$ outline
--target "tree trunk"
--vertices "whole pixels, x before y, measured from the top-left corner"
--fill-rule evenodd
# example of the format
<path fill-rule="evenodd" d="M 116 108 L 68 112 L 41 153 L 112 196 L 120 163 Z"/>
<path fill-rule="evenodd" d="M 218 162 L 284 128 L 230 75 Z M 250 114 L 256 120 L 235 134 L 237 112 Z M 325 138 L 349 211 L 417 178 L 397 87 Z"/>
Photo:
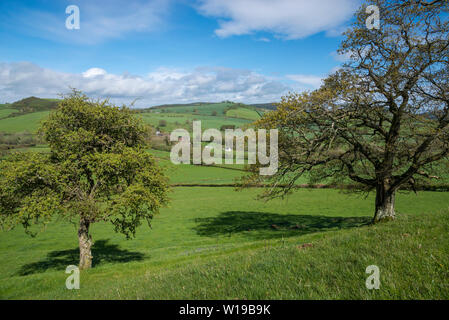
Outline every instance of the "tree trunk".
<path fill-rule="evenodd" d="M 383 222 L 393 220 L 395 219 L 395 191 L 389 189 L 387 183 L 381 183 L 376 188 L 375 213 L 373 223 Z"/>
<path fill-rule="evenodd" d="M 89 229 L 90 223 L 87 219 L 81 218 L 78 233 L 79 242 L 80 258 L 79 266 L 80 270 L 91 268 L 92 264 L 92 256 L 91 252 L 92 240 L 89 234 Z"/>

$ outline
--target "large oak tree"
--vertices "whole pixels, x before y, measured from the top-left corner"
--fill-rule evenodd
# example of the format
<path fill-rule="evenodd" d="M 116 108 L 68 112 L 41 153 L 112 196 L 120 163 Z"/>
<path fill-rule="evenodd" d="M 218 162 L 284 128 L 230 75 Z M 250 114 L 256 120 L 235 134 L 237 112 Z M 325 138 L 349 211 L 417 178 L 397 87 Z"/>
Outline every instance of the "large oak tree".
<path fill-rule="evenodd" d="M 306 174 L 312 182 L 327 181 L 341 182 L 350 179 L 359 189 L 376 192 L 374 222 L 393 219 L 395 215 L 395 193 L 406 186 L 413 188 L 418 180 L 436 177 L 435 173 L 443 160 L 447 162 L 449 147 L 449 44 L 448 1 L 386 1 L 381 0 L 368 2 L 357 12 L 353 26 L 346 32 L 339 53 L 349 59 L 339 70 L 328 77 L 320 89 L 300 94 L 291 94 L 283 98 L 277 110 L 266 115 L 257 125 L 262 128 L 279 128 L 279 170 L 270 180 L 270 187 L 264 196 L 273 197 L 289 193 L 298 178 Z M 369 5 L 377 5 L 380 9 L 380 29 L 368 29 L 366 23 L 368 15 L 365 8 Z M 259 183 L 262 178 L 257 175 L 257 170 L 252 169 L 253 173 L 244 179 L 245 184 Z"/>

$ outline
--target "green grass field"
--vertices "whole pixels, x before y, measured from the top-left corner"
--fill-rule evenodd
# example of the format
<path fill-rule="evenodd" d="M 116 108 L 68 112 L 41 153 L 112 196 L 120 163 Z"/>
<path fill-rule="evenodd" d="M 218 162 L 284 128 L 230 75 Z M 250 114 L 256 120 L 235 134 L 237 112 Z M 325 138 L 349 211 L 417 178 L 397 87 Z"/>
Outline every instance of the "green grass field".
<path fill-rule="evenodd" d="M 153 230 L 142 226 L 138 231 L 137 238 L 130 241 L 112 231 L 112 226 L 101 224 L 93 225 L 94 250 L 94 268 L 81 274 L 81 290 L 74 292 L 65 289 L 65 266 L 77 263 L 78 254 L 76 228 L 68 223 L 56 222 L 35 239 L 28 237 L 19 229 L 0 233 L 0 297 L 4 299 L 16 298 L 35 299 L 194 299 L 198 298 L 207 299 L 296 299 L 303 298 L 324 299 L 328 298 L 369 299 L 385 298 L 430 299 L 449 299 L 448 267 L 449 263 L 449 210 L 449 193 L 425 192 L 418 194 L 399 194 L 397 201 L 398 218 L 396 222 L 374 226 L 367 225 L 372 214 L 373 196 L 365 198 L 332 190 L 300 190 L 287 200 L 277 200 L 266 203 L 254 200 L 258 190 L 235 191 L 231 188 L 197 188 L 174 188 L 171 207 L 165 209 L 153 220 Z M 377 264 L 381 271 L 381 291 L 369 291 L 364 287 L 366 265 Z M 302 249 L 297 247 L 310 242 L 313 247 Z"/>
<path fill-rule="evenodd" d="M 185 106 L 164 108 L 168 111 L 167 113 L 147 112 L 138 114 L 144 121 L 154 127 L 159 127 L 165 132 L 170 132 L 176 129 L 181 128 L 191 130 L 189 123 L 195 120 L 201 120 L 203 130 L 213 128 L 219 129 L 222 125 L 233 125 L 239 128 L 244 126 L 259 118 L 257 112 L 253 110 L 243 108 L 228 110 L 229 116 L 224 115 L 223 111 L 232 104 L 221 103 L 217 104 L 202 105 L 197 107 Z M 49 111 L 43 111 L 33 112 L 14 117 L 4 118 L 18 110 L 8 107 L 12 105 L 3 105 L 0 108 L 0 132 L 21 132 L 26 131 L 31 132 L 35 132 L 39 126 L 40 122 L 48 116 Z M 166 121 L 167 125 L 164 127 L 160 126 L 160 120 Z M 194 109 L 199 111 L 195 114 L 191 111 Z M 214 116 L 211 115 L 214 110 L 217 114 Z"/>
<path fill-rule="evenodd" d="M 170 132 L 176 129 L 185 129 L 191 132 L 192 130 L 190 124 L 193 121 L 201 121 L 202 129 L 204 130 L 212 128 L 219 129 L 223 125 L 233 125 L 237 127 L 242 127 L 252 122 L 246 119 L 230 118 L 222 116 L 197 115 L 189 114 L 165 113 L 142 113 L 138 115 L 147 123 L 154 127 L 160 127 L 161 130 L 165 132 Z M 166 121 L 166 126 L 164 127 L 160 126 L 160 121 L 162 120 Z M 186 123 L 188 120 L 189 124 Z"/>
<path fill-rule="evenodd" d="M 226 112 L 226 116 L 231 117 L 246 119 L 253 121 L 260 119 L 260 115 L 257 111 L 245 108 L 238 108 L 236 109 L 231 109 Z"/>
<path fill-rule="evenodd" d="M 206 166 L 186 165 L 188 164 L 175 165 L 170 162 L 170 153 L 168 152 L 150 149 L 149 151 L 157 160 L 160 165 L 165 168 L 167 176 L 168 176 L 172 185 L 182 184 L 197 185 L 204 185 L 213 184 L 215 185 L 230 184 L 234 183 L 236 179 L 240 177 L 244 174 L 243 165 L 228 165 Z"/>
<path fill-rule="evenodd" d="M 70 291 L 65 288 L 65 267 L 79 262 L 77 226 L 56 219 L 37 238 L 29 238 L 20 227 L 10 231 L 0 231 L 0 299 L 449 299 L 449 192 L 400 193 L 397 197 L 398 220 L 375 226 L 369 225 L 374 209 L 374 197 L 344 193 L 334 189 L 300 189 L 284 200 L 265 202 L 254 199 L 263 190 L 253 189 L 239 191 L 226 187 L 244 174 L 243 165 L 196 166 L 171 164 L 169 152 L 150 149 L 151 153 L 165 170 L 173 187 L 170 206 L 153 219 L 152 229 L 141 225 L 134 240 L 125 240 L 124 236 L 114 233 L 112 225 L 100 223 L 92 225 L 94 267 L 81 273 L 81 290 Z M 201 119 L 203 130 L 224 125 L 246 126 L 258 118 L 258 112 L 247 108 L 230 109 L 231 103 L 167 107 L 137 115 L 155 128 L 165 119 L 166 126 L 161 128 L 165 133 L 180 127 L 191 131 L 190 122 Z M 40 122 L 50 111 L 33 112 L 9 118 L 12 105 L 1 105 L 0 110 L 0 132 L 36 132 Z M 378 265 L 381 273 L 381 290 L 368 291 L 365 286 L 366 266 Z M 17 148 L 13 152 L 31 151 L 50 152 L 47 145 L 39 145 L 29 148 Z M 438 183 L 448 183 L 447 160 L 439 163 L 443 173 Z M 47 108 L 50 102 L 32 99 L 35 108 Z M 303 184 L 308 182 L 305 176 L 296 183 Z"/>
<path fill-rule="evenodd" d="M 10 133 L 15 132 L 25 132 L 23 131 L 32 132 L 36 132 L 39 126 L 41 121 L 47 117 L 50 111 L 42 111 L 40 112 L 35 112 L 15 117 L 7 118 L 0 120 L 0 132 L 6 132 Z"/>
<path fill-rule="evenodd" d="M 216 112 L 218 117 L 224 115 L 224 111 L 235 104 L 229 103 L 211 103 L 209 104 L 184 105 L 176 106 L 163 107 L 153 110 L 156 112 L 162 112 L 162 111 L 170 113 L 194 114 L 203 115 L 212 115 L 213 112 Z"/>
<path fill-rule="evenodd" d="M 0 119 L 4 118 L 17 111 L 18 110 L 6 108 L 0 108 Z"/>

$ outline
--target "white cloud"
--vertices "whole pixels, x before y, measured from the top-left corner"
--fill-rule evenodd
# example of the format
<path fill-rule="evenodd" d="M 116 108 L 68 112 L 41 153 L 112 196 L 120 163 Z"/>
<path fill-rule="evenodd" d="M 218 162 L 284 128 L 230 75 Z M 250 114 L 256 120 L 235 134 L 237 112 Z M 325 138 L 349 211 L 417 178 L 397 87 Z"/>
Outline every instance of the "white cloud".
<path fill-rule="evenodd" d="M 315 89 L 319 88 L 322 84 L 323 77 L 313 75 L 293 74 L 291 75 L 287 75 L 286 78 L 291 80 L 299 84 L 304 88 L 307 89 Z"/>
<path fill-rule="evenodd" d="M 106 75 L 107 73 L 104 69 L 98 68 L 91 68 L 81 74 L 86 78 L 91 78 L 93 77 Z"/>
<path fill-rule="evenodd" d="M 19 6 L 7 12 L 0 13 L 0 28 L 12 28 L 28 34 L 42 38 L 60 42 L 69 43 L 95 44 L 110 39 L 123 37 L 132 32 L 152 32 L 163 28 L 170 9 L 171 0 L 152 0 L 148 1 L 138 0 L 127 0 L 125 4 L 123 2 L 106 0 L 79 0 L 74 3 L 80 8 L 80 30 L 68 30 L 65 26 L 65 20 L 69 15 L 64 12 L 52 12 L 28 8 Z"/>
<path fill-rule="evenodd" d="M 111 98 L 114 103 L 129 103 L 138 98 L 136 106 L 143 107 L 166 103 L 175 103 L 201 101 L 217 101 L 230 100 L 250 103 L 278 101 L 280 97 L 292 89 L 282 79 L 270 77 L 247 70 L 218 67 L 203 67 L 192 70 L 177 70 L 165 68 L 161 68 L 149 73 L 144 76 L 132 75 L 128 73 L 118 74 L 109 73 L 101 68 L 91 68 L 81 73 L 67 73 L 44 68 L 29 62 L 16 62 L 14 63 L 0 63 L 0 95 L 2 102 L 12 102 L 33 95 L 41 97 L 55 97 L 61 93 L 67 93 L 71 87 L 81 90 L 92 97 Z M 313 84 L 312 78 L 303 80 Z"/>
<path fill-rule="evenodd" d="M 306 37 L 319 32 L 325 31 L 330 35 L 340 31 L 343 24 L 350 19 L 356 10 L 360 2 L 359 0 L 322 0 L 318 1 L 302 0 L 200 0 L 197 8 L 200 13 L 206 16 L 219 18 L 219 29 L 215 30 L 216 34 L 221 37 L 226 37 L 234 35 L 244 35 L 259 31 L 268 31 L 287 39 L 297 39 Z"/>

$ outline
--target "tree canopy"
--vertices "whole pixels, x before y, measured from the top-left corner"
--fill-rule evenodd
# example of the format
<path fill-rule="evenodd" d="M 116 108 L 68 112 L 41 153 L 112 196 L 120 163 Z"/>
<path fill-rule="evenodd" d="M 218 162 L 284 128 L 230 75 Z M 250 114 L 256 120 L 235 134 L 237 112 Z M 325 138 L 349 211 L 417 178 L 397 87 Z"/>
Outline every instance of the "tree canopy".
<path fill-rule="evenodd" d="M 268 113 L 256 124 L 260 128 L 279 128 L 279 169 L 277 174 L 270 179 L 270 187 L 264 196 L 273 197 L 289 193 L 299 177 L 306 175 L 313 182 L 329 180 L 339 181 L 351 179 L 359 189 L 368 191 L 376 190 L 376 198 L 374 222 L 393 219 L 395 214 L 394 203 L 396 191 L 407 185 L 413 188 L 417 180 L 435 177 L 438 162 L 447 159 L 449 150 L 449 42 L 448 1 L 395 1 L 379 0 L 370 1 L 360 8 L 356 15 L 354 24 L 345 34 L 339 53 L 349 59 L 342 67 L 324 80 L 324 84 L 317 90 L 300 94 L 293 93 L 283 98 L 276 111 Z M 371 4 L 380 7 L 380 29 L 369 29 L 366 25 L 366 7 Z M 262 179 L 252 167 L 251 174 L 244 179 L 244 184 L 249 185 Z M 284 188 L 275 188 L 281 184 Z"/>

